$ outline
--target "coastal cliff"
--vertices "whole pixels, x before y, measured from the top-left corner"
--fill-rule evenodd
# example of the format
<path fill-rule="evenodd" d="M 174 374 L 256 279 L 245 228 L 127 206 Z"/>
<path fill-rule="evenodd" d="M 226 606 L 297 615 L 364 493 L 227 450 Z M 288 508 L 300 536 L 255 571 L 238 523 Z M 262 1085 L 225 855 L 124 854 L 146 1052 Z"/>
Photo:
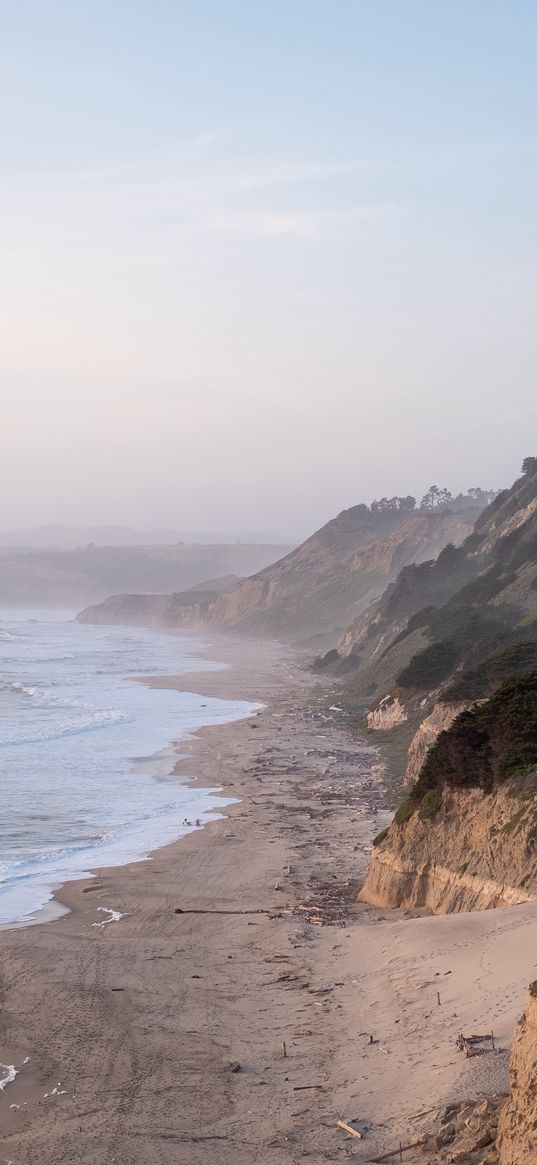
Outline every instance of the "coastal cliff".
<path fill-rule="evenodd" d="M 404 783 L 406 787 L 412 787 L 418 779 L 421 770 L 425 761 L 427 754 L 436 741 L 441 732 L 447 731 L 459 714 L 471 705 L 463 700 L 453 702 L 436 702 L 430 714 L 422 720 L 409 745 L 407 764 Z"/>
<path fill-rule="evenodd" d="M 174 595 L 142 594 L 123 594 L 111 596 L 102 603 L 87 607 L 76 616 L 79 623 L 152 626 L 158 628 L 171 627 L 175 628 L 196 629 L 206 626 L 209 618 L 209 613 L 215 601 L 215 588 L 211 590 L 194 589 Z"/>
<path fill-rule="evenodd" d="M 399 823 L 395 820 L 383 838 L 374 848 L 369 871 L 359 899 L 379 907 L 429 908 L 436 913 L 477 910 L 517 904 L 537 898 L 537 802 L 522 800 L 511 790 L 499 790 L 490 796 L 479 790 L 445 789 L 439 806 L 431 817 L 431 803 Z"/>
<path fill-rule="evenodd" d="M 497 1143 L 500 1165 L 526 1165 L 537 1160 L 537 980 L 530 987 L 526 1009 L 515 1030 L 512 1047 L 509 1072 L 510 1094 L 509 1099 L 500 1116 Z"/>
<path fill-rule="evenodd" d="M 406 564 L 431 558 L 449 542 L 461 543 L 472 529 L 472 515 L 452 513 L 406 513 L 402 511 L 372 512 L 366 505 L 357 505 L 340 513 L 297 548 L 279 560 L 204 602 L 191 601 L 187 594 L 157 597 L 147 608 L 152 623 L 165 627 L 194 627 L 206 623 L 220 630 L 273 638 L 326 648 L 334 645 L 346 626 L 367 610 Z M 139 621 L 136 595 L 119 595 L 84 611 L 80 617 L 83 622 L 123 622 Z"/>
<path fill-rule="evenodd" d="M 370 868 L 360 898 L 378 906 L 428 907 L 438 913 L 516 904 L 537 897 L 537 669 L 506 681 L 494 694 L 459 713 L 429 748 L 414 786 L 395 814 L 392 824 L 376 839 Z"/>

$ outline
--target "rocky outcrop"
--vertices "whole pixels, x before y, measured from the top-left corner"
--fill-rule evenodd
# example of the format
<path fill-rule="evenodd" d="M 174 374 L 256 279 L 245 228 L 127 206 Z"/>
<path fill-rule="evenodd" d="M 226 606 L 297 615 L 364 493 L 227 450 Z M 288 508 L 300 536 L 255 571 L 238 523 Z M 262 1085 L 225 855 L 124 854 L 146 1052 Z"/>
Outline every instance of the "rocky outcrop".
<path fill-rule="evenodd" d="M 126 594 L 112 596 L 100 604 L 86 608 L 77 615 L 77 621 L 82 623 L 131 625 L 196 629 L 207 626 L 211 609 L 216 601 L 214 588 L 206 591 L 198 588 L 171 596 L 163 595 Z"/>
<path fill-rule="evenodd" d="M 148 626 L 157 625 L 163 610 L 164 602 L 164 597 L 160 595 L 132 594 L 118 594 L 110 597 L 102 603 L 86 607 L 77 616 L 77 622 L 95 624 L 115 624 Z"/>
<path fill-rule="evenodd" d="M 531 985 L 526 1010 L 515 1030 L 510 1061 L 510 1097 L 500 1117 L 497 1143 L 500 1165 L 528 1165 L 532 1162 L 537 1162 L 537 981 Z"/>
<path fill-rule="evenodd" d="M 465 701 L 459 701 L 451 703 L 436 702 L 432 711 L 420 724 L 410 744 L 408 751 L 408 758 L 404 784 L 408 787 L 413 786 L 417 779 L 428 751 L 435 742 L 440 733 L 448 729 L 460 712 L 470 706 L 471 702 Z"/>
<path fill-rule="evenodd" d="M 388 731 L 401 724 L 407 721 L 408 717 L 404 706 L 397 695 L 388 695 L 381 700 L 377 707 L 371 710 L 367 715 L 367 725 L 369 730 L 376 731 Z"/>
<path fill-rule="evenodd" d="M 537 798 L 524 799 L 505 788 L 486 796 L 481 790 L 446 788 L 439 796 L 438 809 L 434 801 L 424 800 L 420 808 L 413 808 L 411 802 L 405 802 L 384 838 L 374 847 L 370 869 L 360 895 L 360 899 L 380 907 L 427 907 L 437 913 L 487 909 L 493 907 L 513 905 L 537 898 Z"/>

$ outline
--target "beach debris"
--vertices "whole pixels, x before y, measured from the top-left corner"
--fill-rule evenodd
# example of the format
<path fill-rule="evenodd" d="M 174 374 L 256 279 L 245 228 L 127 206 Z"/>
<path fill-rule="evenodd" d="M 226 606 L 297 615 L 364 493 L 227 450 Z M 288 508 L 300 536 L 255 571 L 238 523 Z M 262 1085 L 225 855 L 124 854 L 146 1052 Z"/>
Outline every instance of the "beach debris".
<path fill-rule="evenodd" d="M 489 1033 L 481 1034 L 474 1034 L 465 1037 L 463 1033 L 459 1033 L 456 1039 L 456 1045 L 459 1051 L 463 1051 L 466 1057 L 470 1057 L 496 1051 L 495 1037 L 493 1031 Z"/>
<path fill-rule="evenodd" d="M 283 1058 L 287 1058 L 287 1049 L 286 1042 L 282 1040 L 281 1046 L 282 1054 Z"/>
<path fill-rule="evenodd" d="M 102 907 L 97 908 L 98 912 L 104 913 L 109 915 L 109 917 L 100 922 L 95 922 L 91 925 L 96 928 L 102 928 L 110 923 L 121 921 L 123 918 L 129 916 L 125 913 L 114 909 Z"/>
<path fill-rule="evenodd" d="M 353 1137 L 360 1139 L 363 1139 L 363 1134 L 359 1130 L 354 1128 L 348 1123 L 340 1119 L 337 1122 L 337 1126 L 346 1132 Z"/>
<path fill-rule="evenodd" d="M 324 1086 L 321 1084 L 308 1084 L 310 1085 L 294 1086 L 293 1089 L 295 1091 L 309 1090 L 313 1089 L 324 1090 Z"/>
<path fill-rule="evenodd" d="M 234 1074 L 240 1072 L 241 1068 L 241 1066 L 239 1062 L 231 1062 L 230 1065 L 230 1071 Z"/>
<path fill-rule="evenodd" d="M 374 1158 L 370 1158 L 369 1160 L 376 1165 L 389 1160 L 399 1155 L 400 1161 L 402 1158 L 402 1154 L 420 1146 L 424 1143 L 422 1139 L 404 1145 L 400 1142 L 397 1148 Z"/>
<path fill-rule="evenodd" d="M 63 1095 L 67 1095 L 67 1089 L 61 1089 L 61 1082 L 58 1082 L 57 1086 L 55 1086 L 53 1090 L 44 1094 L 44 1099 L 55 1096 Z"/>
<path fill-rule="evenodd" d="M 20 1072 L 22 1067 L 28 1063 L 31 1057 L 27 1056 L 20 1067 L 18 1067 L 14 1064 L 8 1065 L 0 1063 L 0 1070 L 4 1070 L 6 1074 L 4 1077 L 0 1078 L 0 1092 L 3 1092 L 9 1084 L 13 1083 L 17 1076 Z"/>
<path fill-rule="evenodd" d="M 351 907 L 355 899 L 355 887 L 346 882 L 342 884 L 335 881 L 315 883 L 313 894 L 305 902 L 297 904 L 292 913 L 305 915 L 305 919 L 310 925 L 323 926 L 338 926 L 344 928 Z"/>
<path fill-rule="evenodd" d="M 18 1072 L 14 1064 L 10 1065 L 0 1064 L 0 1069 L 4 1070 L 6 1074 L 0 1081 L 0 1091 L 4 1091 L 7 1086 L 14 1081 Z"/>

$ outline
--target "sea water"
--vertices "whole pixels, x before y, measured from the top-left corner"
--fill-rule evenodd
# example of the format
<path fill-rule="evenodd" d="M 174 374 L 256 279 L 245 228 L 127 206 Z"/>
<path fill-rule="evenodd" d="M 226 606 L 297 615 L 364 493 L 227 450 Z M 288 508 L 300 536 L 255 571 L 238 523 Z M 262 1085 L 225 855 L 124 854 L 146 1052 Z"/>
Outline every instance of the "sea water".
<path fill-rule="evenodd" d="M 178 754 L 168 747 L 206 725 L 229 722 L 252 714 L 259 705 L 146 686 L 134 677 L 183 674 L 218 669 L 226 665 L 199 658 L 202 641 L 191 636 L 169 635 L 144 629 L 76 624 L 69 615 L 46 612 L 11 612 L 0 617 L 0 925 L 33 919 L 60 884 L 97 868 L 142 859 L 153 850 L 191 830 L 183 821 L 207 820 L 207 813 L 230 802 L 216 791 L 197 788 L 172 772 Z"/>

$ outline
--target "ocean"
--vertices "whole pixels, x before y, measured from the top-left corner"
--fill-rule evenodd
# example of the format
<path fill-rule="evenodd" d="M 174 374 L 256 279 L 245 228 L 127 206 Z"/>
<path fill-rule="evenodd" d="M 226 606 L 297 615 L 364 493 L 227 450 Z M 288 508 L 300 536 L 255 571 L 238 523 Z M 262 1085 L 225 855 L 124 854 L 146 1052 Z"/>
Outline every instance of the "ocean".
<path fill-rule="evenodd" d="M 204 642 L 191 636 L 167 635 L 141 628 L 105 627 L 78 624 L 66 613 L 12 611 L 0 618 L 0 925 L 34 920 L 62 882 L 86 876 L 90 870 L 141 859 L 157 848 L 196 828 L 195 821 L 230 802 L 217 791 L 197 788 L 172 773 L 178 751 L 169 747 L 204 726 L 232 721 L 251 715 L 260 705 L 156 688 L 134 681 L 134 677 L 205 672 L 226 666 L 198 657 Z"/>

